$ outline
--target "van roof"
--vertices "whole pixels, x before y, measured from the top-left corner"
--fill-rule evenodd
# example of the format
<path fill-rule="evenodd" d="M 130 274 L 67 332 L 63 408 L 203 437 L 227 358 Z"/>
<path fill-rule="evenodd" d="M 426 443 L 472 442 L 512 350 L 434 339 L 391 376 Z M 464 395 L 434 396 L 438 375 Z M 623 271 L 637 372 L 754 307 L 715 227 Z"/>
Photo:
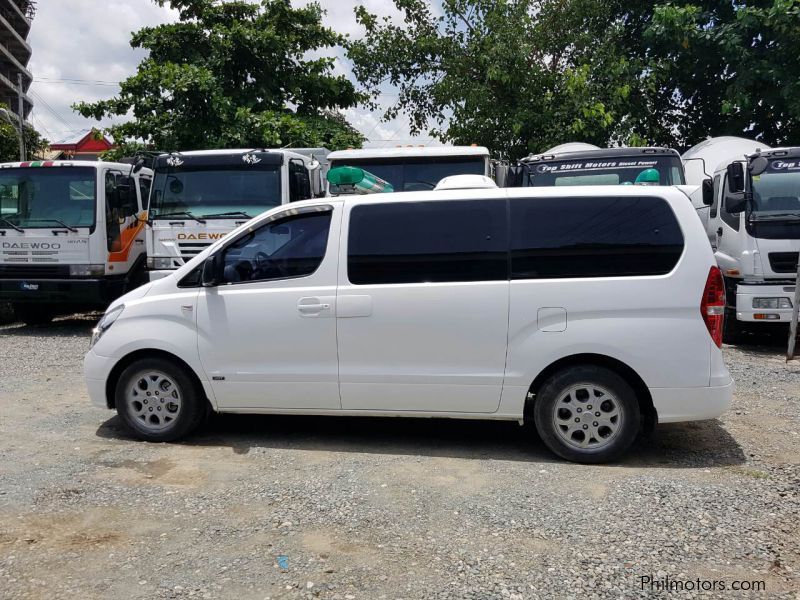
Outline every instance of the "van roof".
<path fill-rule="evenodd" d="M 582 159 L 619 158 L 640 156 L 644 155 L 651 156 L 668 156 L 680 158 L 680 156 L 676 150 L 665 147 L 623 147 L 619 148 L 606 148 L 593 150 L 589 149 L 560 153 L 548 153 L 536 155 L 531 155 L 519 161 L 523 163 L 530 163 L 565 160 Z"/>

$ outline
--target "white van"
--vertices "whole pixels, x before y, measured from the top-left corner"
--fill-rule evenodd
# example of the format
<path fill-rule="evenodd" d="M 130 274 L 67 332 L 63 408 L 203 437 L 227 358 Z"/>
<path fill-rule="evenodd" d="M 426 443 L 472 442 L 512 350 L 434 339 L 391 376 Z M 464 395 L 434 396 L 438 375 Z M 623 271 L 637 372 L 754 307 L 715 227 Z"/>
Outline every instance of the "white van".
<path fill-rule="evenodd" d="M 610 187 L 450 190 L 401 194 L 377 202 L 369 196 L 344 196 L 299 202 L 264 213 L 220 240 L 168 277 L 139 288 L 112 305 L 97 326 L 84 368 L 93 404 L 116 409 L 135 435 L 149 441 L 175 441 L 195 428 L 209 409 L 219 412 L 439 417 L 533 421 L 546 446 L 562 457 L 580 462 L 603 462 L 621 455 L 642 430 L 656 423 L 714 418 L 729 407 L 733 384 L 720 352 L 724 303 L 723 282 L 700 222 L 684 194 L 672 187 Z"/>

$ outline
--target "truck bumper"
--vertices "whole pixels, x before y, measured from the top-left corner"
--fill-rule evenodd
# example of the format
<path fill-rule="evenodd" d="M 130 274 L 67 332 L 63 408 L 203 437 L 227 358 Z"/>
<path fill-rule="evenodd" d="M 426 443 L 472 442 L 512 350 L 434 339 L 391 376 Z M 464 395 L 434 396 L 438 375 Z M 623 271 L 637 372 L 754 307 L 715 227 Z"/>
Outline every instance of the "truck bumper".
<path fill-rule="evenodd" d="M 104 307 L 111 301 L 125 293 L 126 281 L 124 277 L 115 278 L 87 279 L 0 279 L 0 299 L 8 302 L 41 303 L 54 303 L 75 304 L 83 306 L 91 306 Z"/>
<path fill-rule="evenodd" d="M 734 387 L 733 381 L 729 379 L 725 385 L 694 388 L 651 388 L 650 390 L 654 406 L 658 415 L 658 423 L 664 423 L 703 420 L 715 418 L 728 410 L 731 406 Z"/>
<path fill-rule="evenodd" d="M 753 308 L 753 298 L 787 298 L 792 306 L 794 302 L 795 286 L 786 284 L 764 285 L 756 285 L 738 284 L 736 290 L 736 316 L 738 321 L 761 323 L 771 323 L 790 322 L 792 314 L 792 308 L 777 309 Z"/>

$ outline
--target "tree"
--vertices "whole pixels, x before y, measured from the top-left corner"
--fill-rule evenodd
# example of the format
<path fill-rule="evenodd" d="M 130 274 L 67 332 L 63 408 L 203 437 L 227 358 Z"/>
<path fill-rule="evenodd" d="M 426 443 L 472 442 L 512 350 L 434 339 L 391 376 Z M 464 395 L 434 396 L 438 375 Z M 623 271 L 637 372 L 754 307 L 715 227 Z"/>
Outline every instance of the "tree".
<path fill-rule="evenodd" d="M 14 122 L 4 119 L 0 119 L 0 162 L 15 161 L 19 161 L 19 132 L 18 125 Z M 24 122 L 24 131 L 26 154 L 27 159 L 40 157 L 48 146 L 48 141 L 42 137 L 29 123 Z M 0 109 L 8 110 L 4 104 L 0 103 Z M 12 115 L 8 119 L 15 119 Z"/>
<path fill-rule="evenodd" d="M 357 104 L 363 97 L 344 76 L 333 75 L 334 59 L 328 56 L 310 57 L 325 54 L 344 41 L 342 37 L 321 24 L 322 12 L 317 3 L 296 9 L 284 0 L 218 2 L 213 0 L 171 0 L 170 5 L 179 11 L 179 22 L 144 28 L 133 34 L 131 46 L 150 51 L 134 75 L 122 82 L 117 97 L 92 103 L 77 103 L 73 108 L 86 117 L 97 118 L 132 115 L 132 120 L 110 127 L 109 132 L 125 150 L 146 147 L 165 151 L 210 148 L 300 146 L 359 147 L 364 139 L 338 112 Z M 162 6 L 167 0 L 154 0 Z"/>
<path fill-rule="evenodd" d="M 393 0 L 405 20 L 402 27 L 376 17 L 360 6 L 355 14 L 366 34 L 348 45 L 356 77 L 373 101 L 390 85 L 397 88 L 398 98 L 385 114 L 388 119 L 404 113 L 409 118 L 414 132 L 428 131 L 446 142 L 484 144 L 513 158 L 567 141 L 583 141 L 602 145 L 625 144 L 631 145 L 658 144 L 684 148 L 710 135 L 734 134 L 756 136 L 771 144 L 797 139 L 800 75 L 794 56 L 800 34 L 799 0 L 760 0 L 734 3 L 716 0 L 678 5 L 618 0 L 443 0 L 441 15 L 433 12 L 425 0 Z"/>

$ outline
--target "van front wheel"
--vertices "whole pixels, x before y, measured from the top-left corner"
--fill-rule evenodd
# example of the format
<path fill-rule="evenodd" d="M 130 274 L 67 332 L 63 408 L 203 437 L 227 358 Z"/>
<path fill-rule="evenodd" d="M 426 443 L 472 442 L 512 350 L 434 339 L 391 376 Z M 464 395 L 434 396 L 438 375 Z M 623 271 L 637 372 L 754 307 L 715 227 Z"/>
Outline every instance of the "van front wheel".
<path fill-rule="evenodd" d="M 601 463 L 613 460 L 622 455 L 634 441 L 641 428 L 641 415 L 635 392 L 625 380 L 613 371 L 593 365 L 585 365 L 566 369 L 558 372 L 545 382 L 536 394 L 534 408 L 534 420 L 537 431 L 548 448 L 561 457 L 571 461 L 583 463 Z"/>
<path fill-rule="evenodd" d="M 157 358 L 137 360 L 124 370 L 118 381 L 115 392 L 115 402 L 118 414 L 129 429 L 140 439 L 153 442 L 165 442 L 180 439 L 198 427 L 204 416 L 206 404 L 202 394 L 198 387 L 182 368 L 170 361 Z"/>

